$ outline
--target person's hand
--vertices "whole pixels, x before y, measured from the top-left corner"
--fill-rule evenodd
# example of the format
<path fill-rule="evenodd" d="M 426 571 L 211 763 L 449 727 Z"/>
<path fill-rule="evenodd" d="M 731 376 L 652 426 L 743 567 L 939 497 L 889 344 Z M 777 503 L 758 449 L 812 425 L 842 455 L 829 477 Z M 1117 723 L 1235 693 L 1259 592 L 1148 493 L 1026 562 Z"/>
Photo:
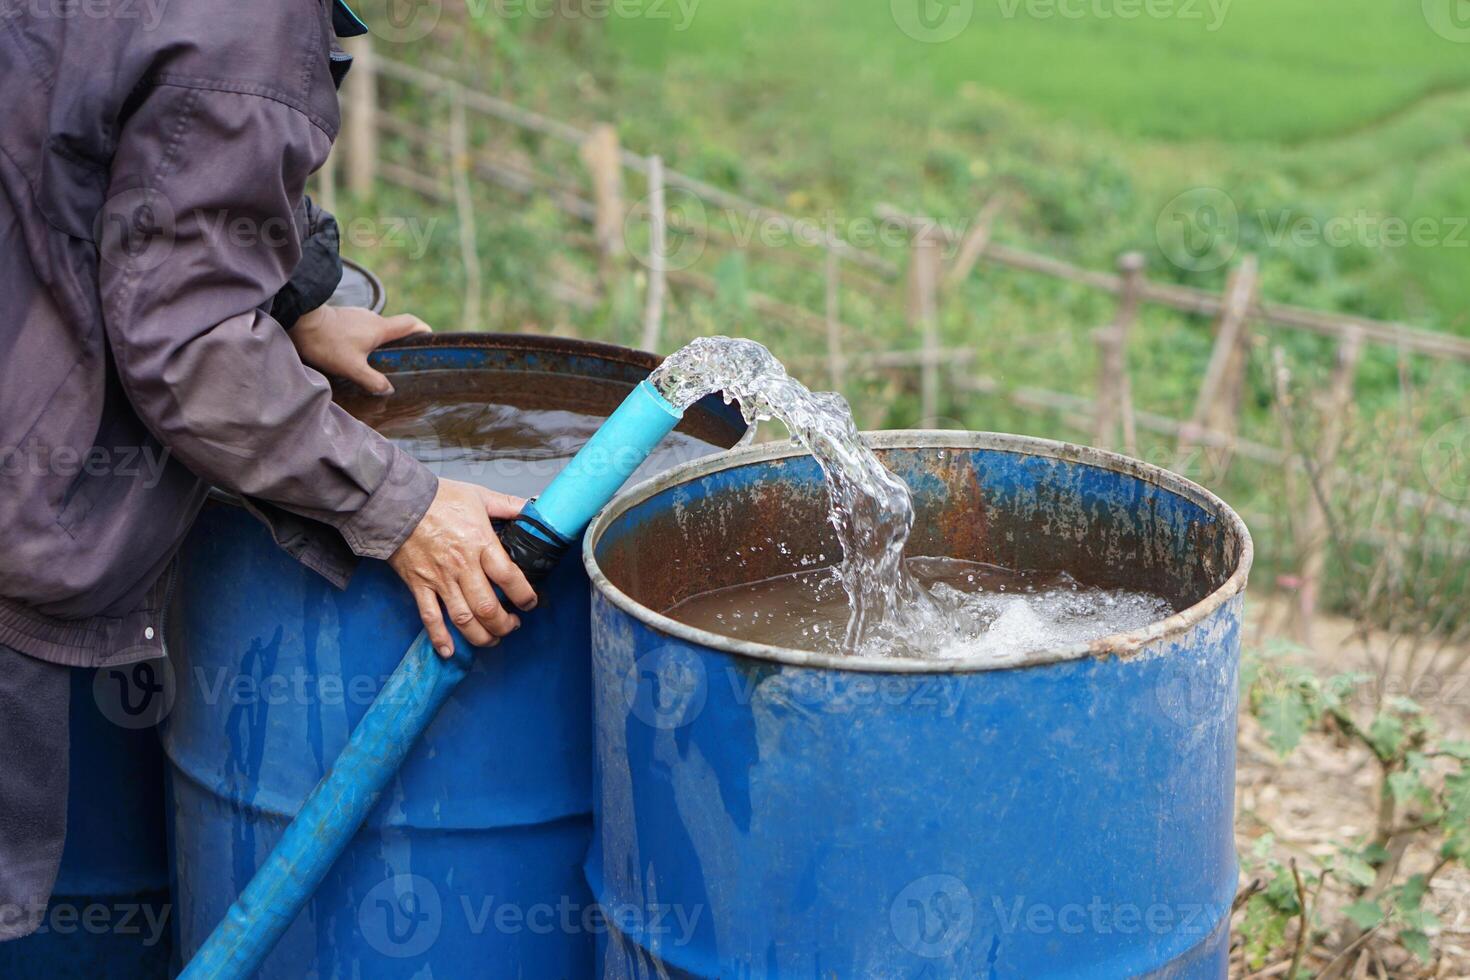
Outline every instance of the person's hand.
<path fill-rule="evenodd" d="M 431 332 L 431 328 L 419 318 L 409 314 L 384 317 L 366 308 L 323 306 L 300 317 L 288 333 L 303 362 L 326 374 L 350 380 L 372 394 L 391 395 L 394 389 L 387 377 L 369 366 L 368 355 L 377 348 L 390 341 L 415 334 Z"/>
<path fill-rule="evenodd" d="M 451 620 L 471 644 L 490 647 L 521 625 L 519 618 L 501 605 L 492 588 L 492 581 L 524 612 L 535 608 L 537 595 L 519 567 L 510 560 L 491 526 L 491 519 L 510 519 L 519 515 L 526 501 L 464 482 L 441 479 L 435 498 L 419 524 L 388 562 L 408 585 L 416 601 L 424 625 L 437 652 L 445 659 L 453 655 L 453 642 L 440 609 L 441 600 Z"/>

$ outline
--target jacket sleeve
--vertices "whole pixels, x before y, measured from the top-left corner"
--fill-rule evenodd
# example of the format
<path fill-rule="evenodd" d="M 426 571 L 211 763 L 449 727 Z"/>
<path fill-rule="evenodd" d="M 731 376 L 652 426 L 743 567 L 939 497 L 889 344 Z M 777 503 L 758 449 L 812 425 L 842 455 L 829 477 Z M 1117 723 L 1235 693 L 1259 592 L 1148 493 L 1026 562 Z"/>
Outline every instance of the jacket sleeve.
<path fill-rule="evenodd" d="M 326 304 L 339 285 L 343 272 L 343 265 L 340 253 L 340 233 L 335 217 L 305 196 L 302 204 L 303 218 L 302 255 L 286 283 L 275 295 L 270 310 L 272 317 L 289 331 L 300 317 Z"/>
<path fill-rule="evenodd" d="M 225 89 L 162 84 L 152 90 L 124 124 L 112 166 L 107 200 L 97 226 L 104 325 L 119 377 L 134 409 L 160 442 L 204 480 L 335 527 L 356 555 L 388 558 L 416 527 L 438 487 L 429 470 L 333 404 L 325 377 L 303 365 L 286 332 L 267 311 L 302 255 L 294 213 L 308 175 L 326 157 L 331 138 L 301 112 L 271 96 Z"/>

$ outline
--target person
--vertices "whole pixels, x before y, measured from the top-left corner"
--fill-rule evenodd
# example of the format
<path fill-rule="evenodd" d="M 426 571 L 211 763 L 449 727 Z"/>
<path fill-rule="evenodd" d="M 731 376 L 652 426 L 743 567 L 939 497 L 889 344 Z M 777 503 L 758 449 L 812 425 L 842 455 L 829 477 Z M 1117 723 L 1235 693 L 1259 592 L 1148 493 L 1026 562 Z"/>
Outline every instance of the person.
<path fill-rule="evenodd" d="M 56 875 L 64 834 L 68 762 L 68 669 L 122 664 L 165 655 L 163 624 L 175 554 L 212 485 L 238 494 L 292 556 L 341 588 L 359 558 L 385 559 L 403 577 L 438 652 L 452 654 L 451 621 L 471 644 L 490 645 L 517 628 L 520 618 L 496 598 L 496 585 L 522 612 L 535 606 L 535 592 L 500 546 L 490 522 L 518 514 L 523 501 L 436 475 L 334 405 L 324 371 L 381 392 L 389 387 L 366 355 L 385 341 L 429 329 L 417 319 L 322 307 L 341 273 L 334 221 L 304 198 L 305 179 L 323 163 L 340 124 L 336 89 L 349 65 L 334 36 L 363 29 L 341 0 L 195 0 L 177 5 L 18 4 L 0 16 L 0 88 L 8 94 L 0 134 L 0 595 L 0 901 L 0 940 L 19 938 L 37 928 Z"/>

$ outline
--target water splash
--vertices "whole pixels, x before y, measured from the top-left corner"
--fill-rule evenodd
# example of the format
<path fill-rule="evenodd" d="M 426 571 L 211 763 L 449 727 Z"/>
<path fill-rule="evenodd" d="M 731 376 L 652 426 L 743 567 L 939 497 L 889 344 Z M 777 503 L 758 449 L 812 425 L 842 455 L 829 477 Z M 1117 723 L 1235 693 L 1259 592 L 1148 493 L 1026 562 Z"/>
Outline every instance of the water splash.
<path fill-rule="evenodd" d="M 846 652 L 882 655 L 910 646 L 902 638 L 937 634 L 943 615 L 930 596 L 905 567 L 904 550 L 913 522 L 913 507 L 907 485 L 886 469 L 859 436 L 847 401 L 836 392 L 813 392 L 791 376 L 767 348 L 751 340 L 708 336 L 694 341 L 670 356 L 650 377 L 651 382 L 668 401 L 681 411 L 706 396 L 720 391 L 728 402 L 737 399 L 748 424 L 777 418 L 812 455 L 823 472 L 830 500 L 829 519 L 837 534 L 844 556 L 835 571 L 849 599 L 850 613 L 843 646 Z"/>

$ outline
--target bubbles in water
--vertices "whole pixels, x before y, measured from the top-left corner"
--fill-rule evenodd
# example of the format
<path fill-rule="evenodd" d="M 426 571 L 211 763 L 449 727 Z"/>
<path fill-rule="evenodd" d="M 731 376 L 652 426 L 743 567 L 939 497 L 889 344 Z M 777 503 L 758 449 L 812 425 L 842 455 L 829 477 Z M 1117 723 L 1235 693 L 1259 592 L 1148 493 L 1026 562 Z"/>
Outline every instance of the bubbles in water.
<path fill-rule="evenodd" d="M 929 591 L 943 617 L 926 628 L 887 642 L 879 653 L 932 659 L 982 659 L 998 665 L 1022 661 L 1030 654 L 1085 643 L 1113 633 L 1136 630 L 1171 615 L 1175 611 L 1165 599 L 1142 592 L 1082 585 L 1066 573 L 1025 572 L 952 558 L 919 557 L 906 559 L 907 572 Z M 807 570 L 691 596 L 666 612 L 687 624 L 732 637 L 771 645 L 828 653 L 842 652 L 842 625 L 849 611 L 846 599 L 831 569 Z"/>
<path fill-rule="evenodd" d="M 941 582 L 933 586 L 934 599 L 951 611 L 950 635 L 935 648 L 932 655 L 938 658 L 968 658 L 979 654 L 1002 663 L 1018 659 L 1031 653 L 1085 643 L 1109 634 L 1136 630 L 1173 614 L 1173 608 L 1164 599 L 1144 592 L 1083 586 L 1063 572 L 1045 584 L 1029 586 L 1018 592 L 962 589 Z"/>

